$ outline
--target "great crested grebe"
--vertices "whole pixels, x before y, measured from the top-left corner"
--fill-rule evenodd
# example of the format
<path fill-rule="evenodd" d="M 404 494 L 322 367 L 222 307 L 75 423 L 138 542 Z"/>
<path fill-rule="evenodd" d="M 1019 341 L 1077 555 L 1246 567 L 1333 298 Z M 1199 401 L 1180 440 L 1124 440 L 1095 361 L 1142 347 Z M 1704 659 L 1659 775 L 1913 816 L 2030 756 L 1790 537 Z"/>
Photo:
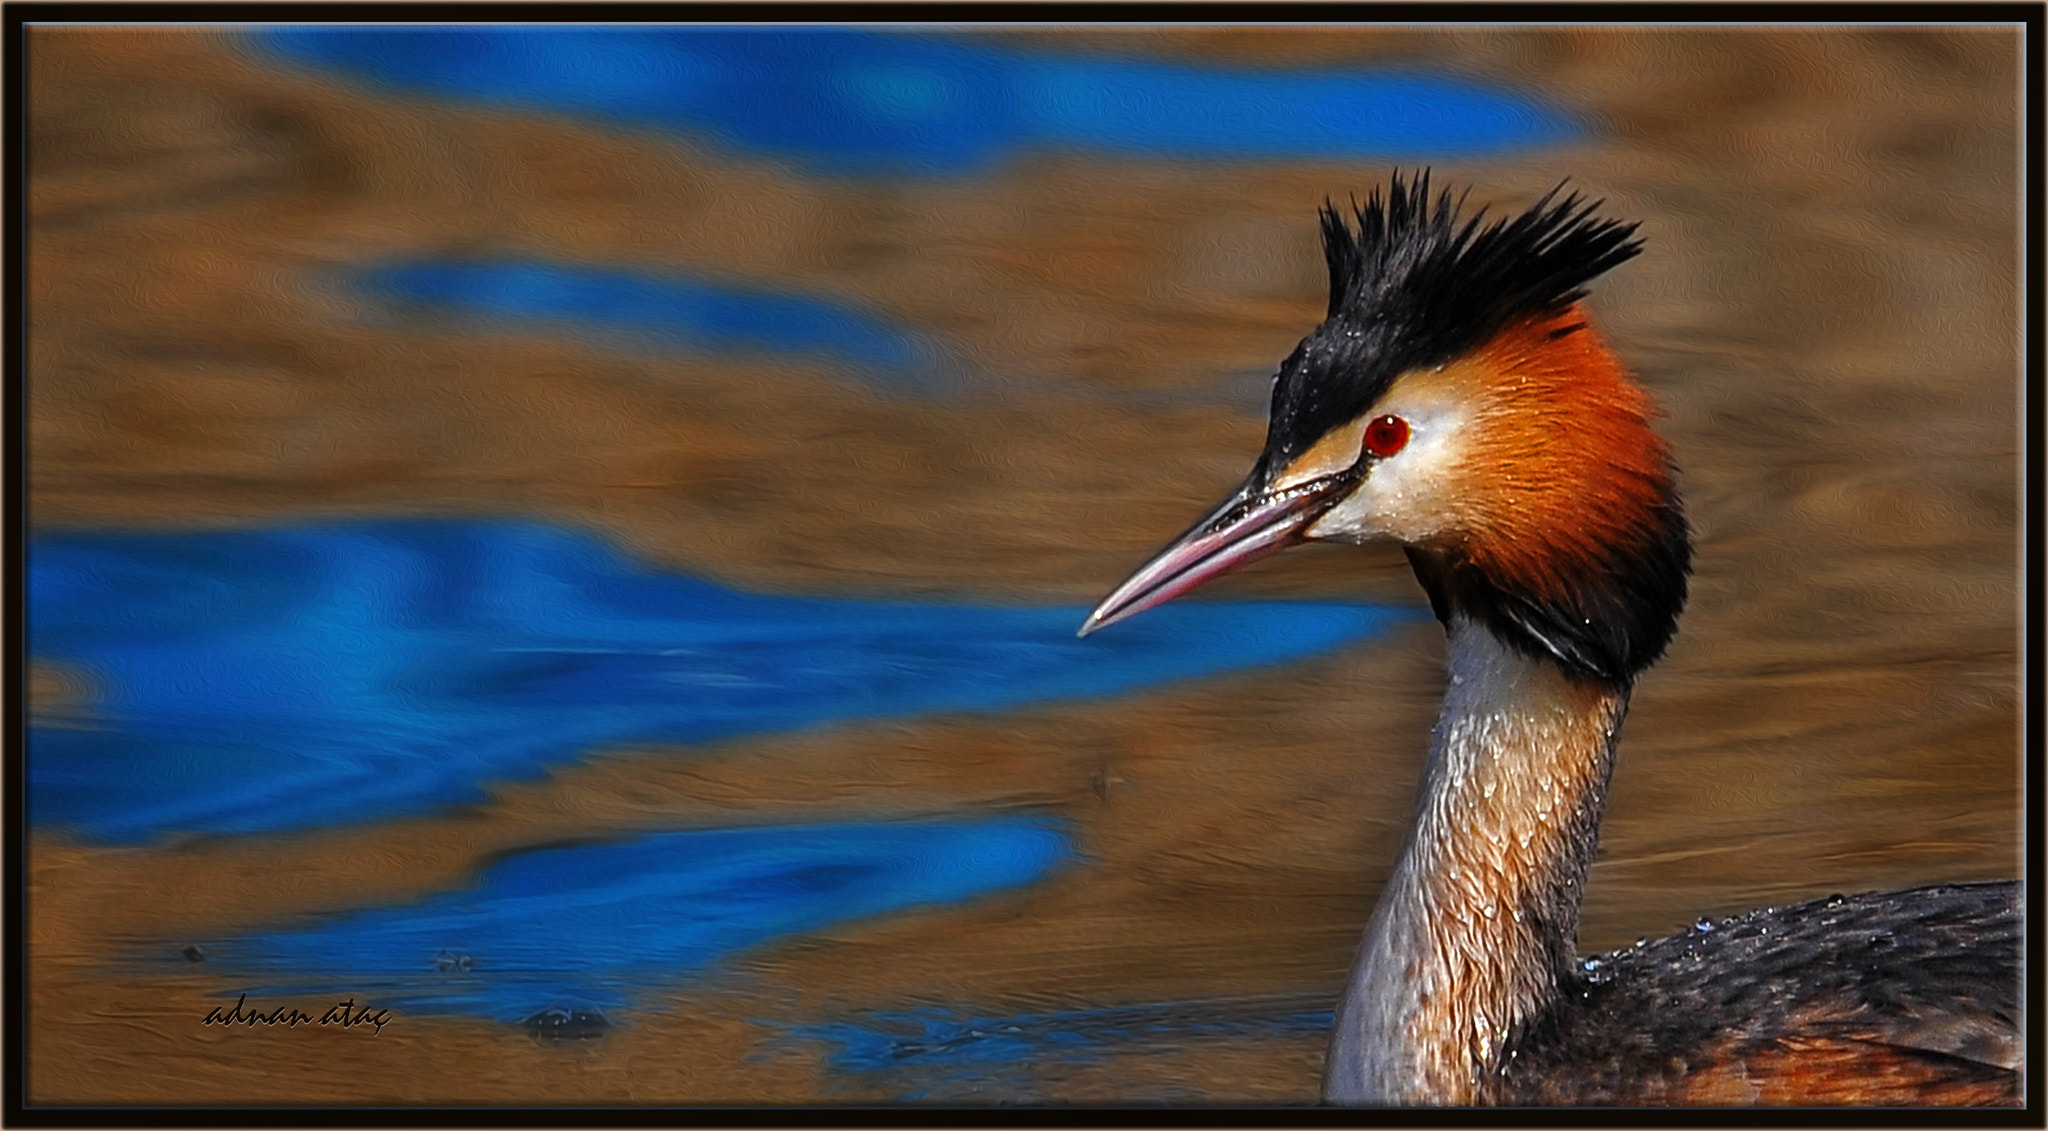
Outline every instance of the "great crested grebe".
<path fill-rule="evenodd" d="M 1345 1104 L 2017 1104 L 2024 1054 L 2018 1030 L 2019 892 L 2014 881 L 1865 894 L 1763 910 L 1591 960 L 1575 954 L 1581 899 L 1632 683 L 1665 650 L 1684 602 L 1692 548 L 1665 444 L 1648 424 L 1652 406 L 1580 308 L 1588 281 L 1639 253 L 1635 230 L 1554 189 L 1523 215 L 1481 227 L 1443 194 L 1431 209 L 1427 172 L 1356 209 L 1359 231 L 1326 204 L 1320 220 L 1331 285 L 1327 319 L 1278 367 L 1265 449 L 1241 488 L 1112 592 L 1082 625 L 1082 635 L 1160 604 L 1224 572 L 1307 540 L 1399 541 L 1449 638 L 1449 679 L 1410 836 L 1368 926 L 1337 1014 L 1323 1083 L 1325 1102 Z"/>

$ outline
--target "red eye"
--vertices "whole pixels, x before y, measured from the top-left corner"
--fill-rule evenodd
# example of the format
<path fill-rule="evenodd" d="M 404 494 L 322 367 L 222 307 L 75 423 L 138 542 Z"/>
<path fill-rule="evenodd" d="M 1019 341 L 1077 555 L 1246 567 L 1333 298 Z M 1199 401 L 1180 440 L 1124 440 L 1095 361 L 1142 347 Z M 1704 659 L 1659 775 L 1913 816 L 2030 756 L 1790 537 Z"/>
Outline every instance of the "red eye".
<path fill-rule="evenodd" d="M 1390 457 L 1404 448 L 1408 441 L 1410 432 L 1407 422 L 1398 416 L 1386 415 L 1375 419 L 1366 426 L 1363 435 L 1363 447 L 1370 454 L 1379 458 Z"/>

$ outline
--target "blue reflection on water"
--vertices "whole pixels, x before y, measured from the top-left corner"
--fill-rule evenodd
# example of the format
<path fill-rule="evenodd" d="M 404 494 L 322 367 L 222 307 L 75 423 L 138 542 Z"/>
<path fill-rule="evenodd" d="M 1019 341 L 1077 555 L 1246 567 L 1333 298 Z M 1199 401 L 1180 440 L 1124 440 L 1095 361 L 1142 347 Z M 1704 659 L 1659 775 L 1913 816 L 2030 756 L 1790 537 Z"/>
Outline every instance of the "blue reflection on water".
<path fill-rule="evenodd" d="M 1104 695 L 1171 680 L 1320 653 L 1378 633 L 1407 611 L 1338 603 L 1172 604 L 1084 641 L 1073 636 L 1085 610 L 843 601 L 762 596 L 643 568 L 587 534 L 531 522 L 385 521 L 193 534 L 65 533 L 41 537 L 29 548 L 28 641 L 34 658 L 79 666 L 97 686 L 92 726 L 32 728 L 28 758 L 31 823 L 109 842 L 141 842 L 169 830 L 246 833 L 375 821 L 483 800 L 485 783 L 532 778 L 595 747 L 638 742 L 692 743 L 829 722 L 943 710 L 994 710 L 1048 699 Z"/>
<path fill-rule="evenodd" d="M 706 352 L 749 352 L 821 356 L 911 379 L 930 374 L 939 354 L 914 336 L 842 304 L 813 298 L 735 291 L 680 277 L 602 268 L 508 261 L 391 263 L 353 273 L 350 280 L 361 290 L 410 314 L 454 315 L 521 331 L 592 327 L 639 338 L 656 345 Z"/>
<path fill-rule="evenodd" d="M 1063 821 L 1005 816 L 985 820 L 902 824 L 880 823 L 666 832 L 620 842 L 537 849 L 514 854 L 486 870 L 473 888 L 438 895 L 411 906 L 376 908 L 290 930 L 259 932 L 206 943 L 207 971 L 261 1001 L 283 995 L 324 995 L 412 1013 L 466 1013 L 512 1023 L 548 1008 L 602 1011 L 649 1003 L 648 989 L 706 969 L 721 958 L 772 938 L 913 906 L 949 902 L 1038 881 L 1074 857 Z"/>
<path fill-rule="evenodd" d="M 565 111 L 618 122 L 705 132 L 735 150 L 796 158 L 838 173 L 964 173 L 1030 147 L 1077 147 L 1197 160 L 1406 159 L 1483 154 L 1567 140 L 1578 129 L 1562 112 L 1509 91 L 1410 72 L 1230 70 L 1006 49 L 938 35 L 886 34 L 844 29 L 299 28 L 255 32 L 258 51 L 390 88 Z"/>
<path fill-rule="evenodd" d="M 788 1040 L 825 1042 L 835 1048 L 829 1062 L 838 1071 L 864 1077 L 865 1086 L 882 1088 L 901 1101 L 987 1101 L 1030 1094 L 1040 1083 L 1031 1074 L 1051 1063 L 1085 1063 L 1125 1048 L 1144 1047 L 1161 1050 L 1211 1038 L 1272 1040 L 1319 1037 L 1328 1032 L 1333 1016 L 1325 997 L 1289 995 L 1269 998 L 1151 1003 L 1011 1016 L 980 1016 L 954 1009 L 927 1009 L 874 1013 L 857 1020 L 790 1026 Z"/>

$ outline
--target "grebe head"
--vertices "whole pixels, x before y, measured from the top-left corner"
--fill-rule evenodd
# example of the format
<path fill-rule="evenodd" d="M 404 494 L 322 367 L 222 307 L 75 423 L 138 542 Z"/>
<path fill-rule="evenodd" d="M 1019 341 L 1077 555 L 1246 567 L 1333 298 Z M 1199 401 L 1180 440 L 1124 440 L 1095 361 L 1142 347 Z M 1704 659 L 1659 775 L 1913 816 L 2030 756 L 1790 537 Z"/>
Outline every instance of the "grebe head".
<path fill-rule="evenodd" d="M 1525 654 L 1549 658 L 1574 678 L 1624 686 L 1664 651 L 1683 603 L 1691 549 L 1666 447 L 1649 425 L 1649 400 L 1595 333 L 1579 303 L 1588 281 L 1640 252 L 1634 226 L 1594 216 L 1597 205 L 1551 191 L 1520 216 L 1481 227 L 1482 212 L 1462 221 L 1447 190 L 1431 205 L 1427 171 L 1409 185 L 1396 175 L 1383 202 L 1376 191 L 1356 213 L 1357 230 L 1327 204 L 1320 215 L 1331 286 L 1328 315 L 1276 372 L 1266 445 L 1247 480 L 1228 499 L 1109 595 L 1083 625 L 1084 634 L 1172 599 L 1212 577 L 1306 540 L 1394 540 L 1404 545 L 1440 619 L 1470 618 Z"/>

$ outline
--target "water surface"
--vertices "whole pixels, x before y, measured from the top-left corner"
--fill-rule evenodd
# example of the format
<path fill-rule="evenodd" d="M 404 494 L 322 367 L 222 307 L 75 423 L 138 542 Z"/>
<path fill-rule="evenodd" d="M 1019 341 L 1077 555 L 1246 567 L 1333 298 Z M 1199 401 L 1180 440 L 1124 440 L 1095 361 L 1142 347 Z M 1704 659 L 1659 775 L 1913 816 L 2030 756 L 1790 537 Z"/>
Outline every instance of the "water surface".
<path fill-rule="evenodd" d="M 584 532 L 534 523 L 442 520 L 366 522 L 175 534 L 67 533 L 40 538 L 29 551 L 28 636 L 32 657 L 77 666 L 97 687 L 89 724 L 34 727 L 28 744 L 31 823 L 107 842 L 142 842 L 168 831 L 250 833 L 369 822 L 481 801 L 490 782 L 529 779 L 594 749 L 631 743 L 689 744 L 848 720 L 959 710 L 992 711 L 1046 700 L 1105 695 L 1174 680 L 1316 654 L 1374 634 L 1408 612 L 1346 603 L 1181 604 L 1082 642 L 1074 636 L 1086 608 L 833 600 L 748 593 L 645 567 Z"/>
<path fill-rule="evenodd" d="M 941 904 L 1035 882 L 1074 858 L 1064 823 L 1054 819 L 1012 816 L 947 822 L 814 825 L 662 832 L 598 843 L 537 848 L 512 854 L 485 869 L 474 886 L 406 905 L 371 908 L 296 928 L 204 940 L 207 972 L 259 1000 L 282 995 L 355 999 L 408 1013 L 469 1014 L 510 1023 L 553 1008 L 619 1018 L 621 1007 L 658 1004 L 658 990 L 772 938 L 924 904 Z"/>
<path fill-rule="evenodd" d="M 885 377 L 891 385 L 923 385 L 935 376 L 939 350 L 908 330 L 842 302 L 815 297 L 739 289 L 674 272 L 661 273 L 532 261 L 476 260 L 391 263 L 351 271 L 345 278 L 355 289 L 406 318 L 435 318 L 483 330 L 526 334 L 573 333 L 635 345 L 700 353 L 822 359 Z"/>
<path fill-rule="evenodd" d="M 256 33 L 257 49 L 268 58 L 348 76 L 384 89 L 570 113 L 622 124 L 682 130 L 744 153 L 793 159 L 821 171 L 861 174 L 958 175 L 1033 149 L 1064 148 L 1182 160 L 1327 160 L 1471 156 L 1564 141 L 1581 132 L 1565 113 L 1523 93 L 1415 71 L 1255 70 L 1145 62 L 1045 51 L 1012 50 L 940 35 L 834 30 L 675 28 L 291 28 Z"/>

